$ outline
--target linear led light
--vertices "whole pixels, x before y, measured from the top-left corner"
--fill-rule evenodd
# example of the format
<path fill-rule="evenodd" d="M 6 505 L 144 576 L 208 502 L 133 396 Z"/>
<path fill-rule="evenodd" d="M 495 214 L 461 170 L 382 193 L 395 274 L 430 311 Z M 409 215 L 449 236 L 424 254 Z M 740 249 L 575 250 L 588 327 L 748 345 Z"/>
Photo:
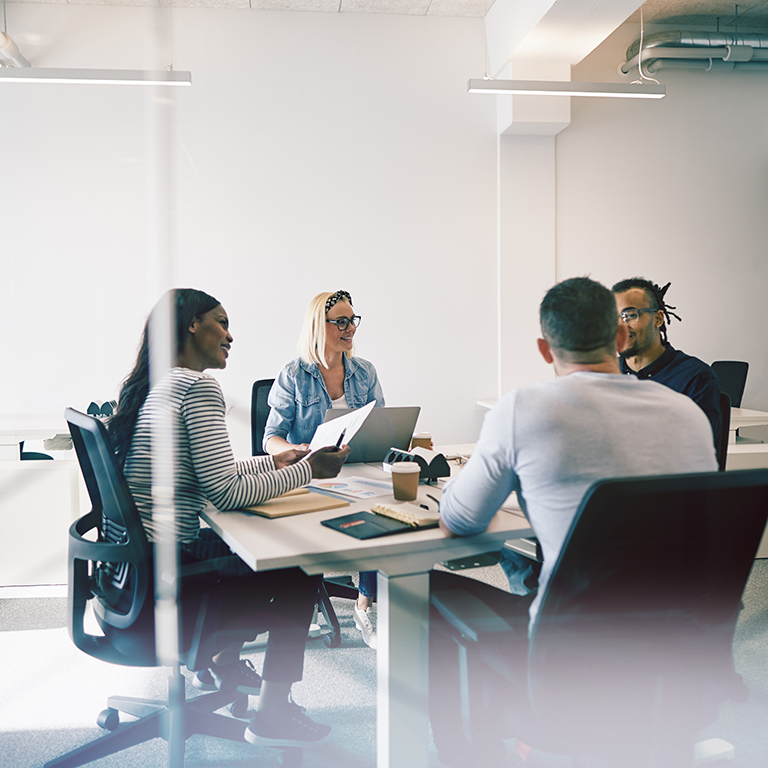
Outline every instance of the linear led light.
<path fill-rule="evenodd" d="M 468 92 L 504 95 L 582 96 L 590 97 L 659 99 L 665 97 L 666 89 L 665 85 L 616 83 L 593 83 L 514 80 L 470 79 L 468 83 Z"/>
<path fill-rule="evenodd" d="M 20 67 L 0 67 L 0 82 L 62 84 L 82 84 L 187 86 L 191 86 L 191 72 L 185 71 L 104 70 L 90 69 L 63 69 Z"/>

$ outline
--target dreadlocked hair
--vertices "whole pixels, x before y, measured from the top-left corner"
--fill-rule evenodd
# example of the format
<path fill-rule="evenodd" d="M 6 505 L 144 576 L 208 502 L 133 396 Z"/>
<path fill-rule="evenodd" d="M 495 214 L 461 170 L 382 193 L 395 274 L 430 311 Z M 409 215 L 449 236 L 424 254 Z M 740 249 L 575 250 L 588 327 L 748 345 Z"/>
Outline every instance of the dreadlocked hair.
<path fill-rule="evenodd" d="M 662 311 L 666 322 L 661 325 L 660 332 L 662 343 L 668 345 L 667 324 L 674 318 L 682 323 L 682 318 L 673 311 L 676 307 L 665 303 L 665 296 L 671 285 L 671 281 L 662 287 L 644 278 L 634 277 L 615 283 L 612 288 L 614 294 L 625 292 L 634 288 L 643 290 L 652 308 Z"/>

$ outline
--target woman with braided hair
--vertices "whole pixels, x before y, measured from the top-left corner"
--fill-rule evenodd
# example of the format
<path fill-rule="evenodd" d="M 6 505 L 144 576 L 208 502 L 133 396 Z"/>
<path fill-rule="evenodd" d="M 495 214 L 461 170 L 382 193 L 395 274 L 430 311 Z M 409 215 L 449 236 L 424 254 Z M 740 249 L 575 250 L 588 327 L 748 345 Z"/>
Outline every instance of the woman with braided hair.
<path fill-rule="evenodd" d="M 305 451 L 317 427 L 323 423 L 328 408 L 360 408 L 375 399 L 377 408 L 384 405 L 384 397 L 374 366 L 366 360 L 353 356 L 353 340 L 362 317 L 354 313 L 351 295 L 346 291 L 323 292 L 313 298 L 307 310 L 298 345 L 299 357 L 284 366 L 274 383 L 268 397 L 270 412 L 265 429 L 263 445 L 265 451 L 273 455 L 292 449 Z M 373 648 L 377 647 L 377 638 L 368 610 L 376 597 L 377 573 L 372 571 L 360 573 L 358 599 L 354 608 L 354 620 L 366 644 Z"/>
<path fill-rule="evenodd" d="M 701 360 L 672 347 L 668 340 L 667 324 L 672 318 L 683 321 L 673 310 L 677 308 L 666 303 L 665 298 L 671 282 L 662 287 L 644 278 L 637 277 L 619 281 L 612 287 L 620 320 L 627 324 L 630 338 L 625 349 L 619 350 L 622 372 L 643 379 L 651 379 L 691 398 L 700 406 L 709 419 L 716 445 L 718 443 L 722 421 L 719 403 L 720 391 L 718 380 L 712 368 Z"/>

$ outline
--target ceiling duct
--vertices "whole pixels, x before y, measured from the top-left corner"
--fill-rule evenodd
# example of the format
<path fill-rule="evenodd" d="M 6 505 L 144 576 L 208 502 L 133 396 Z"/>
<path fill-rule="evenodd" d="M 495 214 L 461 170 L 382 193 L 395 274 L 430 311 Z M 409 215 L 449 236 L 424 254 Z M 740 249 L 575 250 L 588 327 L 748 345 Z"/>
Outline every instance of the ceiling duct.
<path fill-rule="evenodd" d="M 704 71 L 757 70 L 768 71 L 768 34 L 746 33 L 666 31 L 643 36 L 642 41 L 642 54 L 640 50 L 641 39 L 636 40 L 626 51 L 626 60 L 618 66 L 619 75 L 627 76 L 642 63 L 643 74 L 653 75 L 663 68 L 677 68 L 698 69 Z"/>

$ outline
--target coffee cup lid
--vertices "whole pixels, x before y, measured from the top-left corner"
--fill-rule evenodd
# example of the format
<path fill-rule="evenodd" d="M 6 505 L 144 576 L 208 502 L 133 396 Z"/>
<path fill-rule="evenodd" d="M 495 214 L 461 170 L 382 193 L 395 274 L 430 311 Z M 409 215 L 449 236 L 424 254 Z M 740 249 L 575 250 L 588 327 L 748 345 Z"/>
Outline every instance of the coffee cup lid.
<path fill-rule="evenodd" d="M 392 465 L 392 472 L 405 473 L 420 472 L 420 467 L 418 463 L 408 461 L 410 462 L 399 462 Z"/>
<path fill-rule="evenodd" d="M 418 432 L 413 434 L 413 438 L 417 439 L 420 438 L 430 438 L 430 440 L 432 436 L 430 432 Z"/>

